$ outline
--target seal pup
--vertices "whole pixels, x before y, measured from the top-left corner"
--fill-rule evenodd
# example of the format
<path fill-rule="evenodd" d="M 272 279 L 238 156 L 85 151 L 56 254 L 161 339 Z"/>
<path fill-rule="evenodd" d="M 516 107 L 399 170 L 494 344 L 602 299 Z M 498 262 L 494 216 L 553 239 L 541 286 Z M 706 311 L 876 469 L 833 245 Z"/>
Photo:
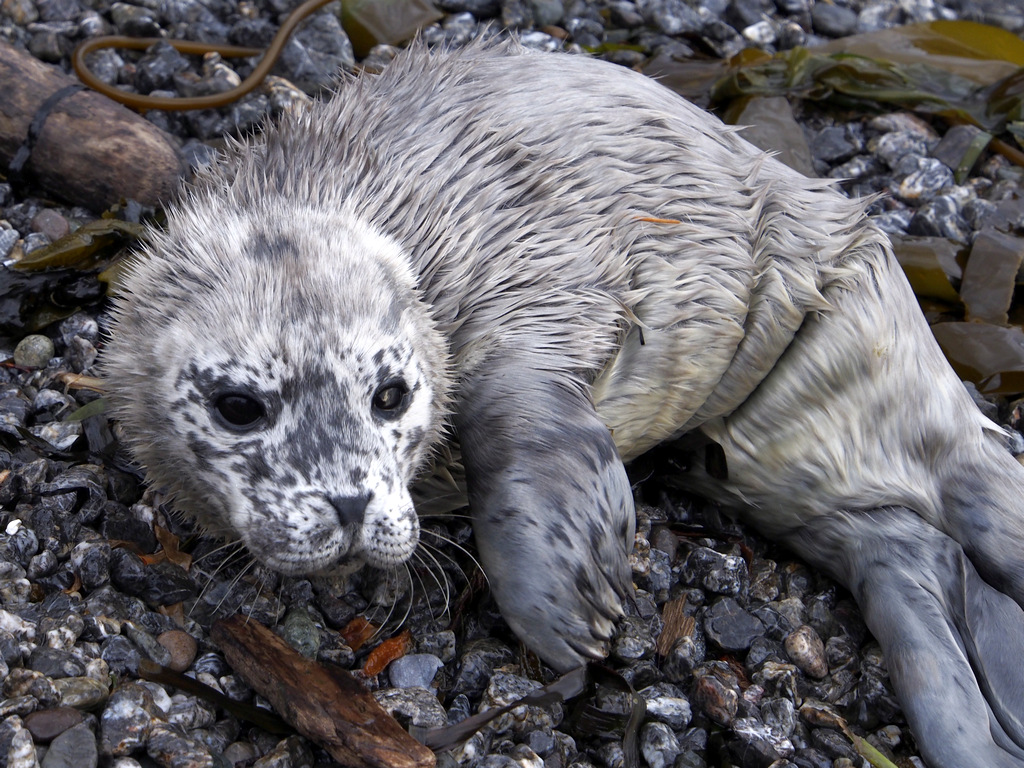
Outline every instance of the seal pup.
<path fill-rule="evenodd" d="M 741 510 L 749 520 L 849 587 L 887 654 L 892 680 L 925 757 L 934 768 L 1024 766 L 1024 667 L 1023 470 L 1005 449 L 1001 432 L 982 416 L 936 346 L 885 238 L 865 217 L 863 205 L 784 167 L 715 119 L 640 74 L 583 57 L 522 52 L 513 45 L 478 44 L 465 50 L 430 54 L 420 45 L 400 55 L 382 75 L 345 81 L 336 97 L 235 147 L 194 185 L 125 277 L 104 362 L 110 397 L 136 457 L 185 512 L 238 537 L 265 563 L 287 573 L 324 572 L 356 559 L 387 568 L 404 561 L 416 545 L 417 519 L 409 489 L 446 444 L 459 443 L 478 550 L 500 609 L 519 637 L 560 670 L 603 655 L 630 584 L 627 558 L 633 534 L 633 501 L 622 463 L 664 440 L 695 432 L 718 443 L 727 457 L 728 479 L 693 473 L 692 486 Z"/>

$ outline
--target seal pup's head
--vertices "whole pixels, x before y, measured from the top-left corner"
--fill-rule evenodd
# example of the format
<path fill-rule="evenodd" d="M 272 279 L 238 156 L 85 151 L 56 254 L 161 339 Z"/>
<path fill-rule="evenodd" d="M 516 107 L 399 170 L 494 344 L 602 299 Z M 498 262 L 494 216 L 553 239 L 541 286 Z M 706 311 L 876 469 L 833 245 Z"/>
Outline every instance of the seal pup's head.
<path fill-rule="evenodd" d="M 408 558 L 418 542 L 418 521 L 407 488 L 441 436 L 449 391 L 446 344 L 420 297 L 402 248 L 352 215 L 273 195 L 241 203 L 223 187 L 201 189 L 168 216 L 168 225 L 128 269 L 115 304 L 113 328 L 101 366 L 115 414 L 122 424 L 133 456 L 147 469 L 150 482 L 171 492 L 176 507 L 195 516 L 211 531 L 240 539 L 261 562 L 289 575 L 325 572 L 350 561 L 391 568 Z"/>

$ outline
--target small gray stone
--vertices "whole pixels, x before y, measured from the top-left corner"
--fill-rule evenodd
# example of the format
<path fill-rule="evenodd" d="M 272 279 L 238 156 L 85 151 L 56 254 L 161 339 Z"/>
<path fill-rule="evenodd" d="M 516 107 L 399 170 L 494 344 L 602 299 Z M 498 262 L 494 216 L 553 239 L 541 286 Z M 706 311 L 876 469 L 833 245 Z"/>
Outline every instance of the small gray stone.
<path fill-rule="evenodd" d="M 729 652 L 746 651 L 754 639 L 763 633 L 764 627 L 760 620 L 743 609 L 733 597 L 723 597 L 706 610 L 704 617 L 705 632 L 710 639 L 725 651 Z"/>
<path fill-rule="evenodd" d="M 11 228 L 0 227 L 0 259 L 6 259 L 9 255 L 20 238 L 18 231 Z"/>
<path fill-rule="evenodd" d="M 640 735 L 640 749 L 649 768 L 671 768 L 682 751 L 677 738 L 670 727 L 661 722 L 649 722 L 642 727 Z"/>
<path fill-rule="evenodd" d="M 54 685 L 60 696 L 61 705 L 81 709 L 91 709 L 108 699 L 109 691 L 107 683 L 93 678 L 80 676 L 63 678 L 54 680 Z"/>
<path fill-rule="evenodd" d="M 32 734 L 34 740 L 38 743 L 48 743 L 62 733 L 82 722 L 83 716 L 79 710 L 69 707 L 59 707 L 36 711 L 24 718 L 24 725 Z"/>
<path fill-rule="evenodd" d="M 420 727 L 429 728 L 448 726 L 448 715 L 432 690 L 422 687 L 408 687 L 387 689 L 375 692 L 374 696 L 379 704 L 391 715 L 399 718 L 400 722 L 407 723 Z"/>
<path fill-rule="evenodd" d="M 28 662 L 29 667 L 44 674 L 52 679 L 82 676 L 85 672 L 84 667 L 76 658 L 66 651 L 41 646 L 37 646 L 30 655 Z"/>
<path fill-rule="evenodd" d="M 19 366 L 32 369 L 45 367 L 54 355 L 55 349 L 52 340 L 40 334 L 30 334 L 22 339 L 16 347 L 14 353 L 14 363 Z"/>
<path fill-rule="evenodd" d="M 638 0 L 637 7 L 646 22 L 651 26 L 668 35 L 699 32 L 704 25 L 698 14 L 681 0 Z"/>
<path fill-rule="evenodd" d="M 273 70 L 307 93 L 314 95 L 328 90 L 342 72 L 354 70 L 355 58 L 351 43 L 340 22 L 338 16 L 328 11 L 313 14 L 302 23 L 290 38 Z"/>
<path fill-rule="evenodd" d="M 96 740 L 88 724 L 82 723 L 65 731 L 54 739 L 41 762 L 41 768 L 95 768 L 98 763 L 98 754 Z"/>
<path fill-rule="evenodd" d="M 55 241 L 66 235 L 70 230 L 69 221 L 56 210 L 46 208 L 41 210 L 32 220 L 31 225 L 33 231 L 41 233 L 47 236 L 51 241 Z"/>
<path fill-rule="evenodd" d="M 940 195 L 924 205 L 914 214 L 907 228 L 907 232 L 912 235 L 945 237 L 960 243 L 967 243 L 970 236 L 970 228 L 963 216 L 959 213 L 957 203 L 949 195 Z"/>
<path fill-rule="evenodd" d="M 830 3 L 819 2 L 815 4 L 811 10 L 811 17 L 814 31 L 822 35 L 835 38 L 843 37 L 853 34 L 857 27 L 858 19 L 857 13 L 848 8 Z"/>
<path fill-rule="evenodd" d="M 953 171 L 945 163 L 935 158 L 923 157 L 916 159 L 916 170 L 904 178 L 900 183 L 897 194 L 899 198 L 909 203 L 916 204 L 930 200 L 943 190 L 954 185 Z"/>
<path fill-rule="evenodd" d="M 152 10 L 135 5 L 119 2 L 115 2 L 110 8 L 110 17 L 119 33 L 133 37 L 154 37 L 159 36 L 161 30 L 158 18 Z"/>
<path fill-rule="evenodd" d="M 639 693 L 646 701 L 648 716 L 652 719 L 666 724 L 677 731 L 684 729 L 689 724 L 692 715 L 689 701 L 680 689 L 670 683 L 659 683 L 643 689 Z"/>
<path fill-rule="evenodd" d="M 700 586 L 714 593 L 734 596 L 740 594 L 749 578 L 746 563 L 742 558 L 723 554 L 706 547 L 698 547 L 690 552 L 683 565 L 682 574 L 688 584 Z"/>
<path fill-rule="evenodd" d="M 412 687 L 429 688 L 438 669 L 443 666 L 443 662 L 436 655 L 419 653 L 406 655 L 394 660 L 388 667 L 388 673 L 391 684 L 397 688 L 408 688 Z"/>

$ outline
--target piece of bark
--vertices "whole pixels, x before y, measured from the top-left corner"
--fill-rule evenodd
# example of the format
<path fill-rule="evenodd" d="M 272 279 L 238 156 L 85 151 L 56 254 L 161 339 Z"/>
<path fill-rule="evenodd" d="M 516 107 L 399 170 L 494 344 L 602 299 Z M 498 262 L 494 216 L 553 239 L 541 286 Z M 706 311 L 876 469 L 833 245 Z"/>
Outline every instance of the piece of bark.
<path fill-rule="evenodd" d="M 657 640 L 657 653 L 663 657 L 668 655 L 676 641 L 684 636 L 692 635 L 695 628 L 695 619 L 691 616 L 687 616 L 684 612 L 686 602 L 685 598 L 678 598 L 667 603 L 664 608 L 662 616 L 663 622 L 663 628 Z"/>
<path fill-rule="evenodd" d="M 65 96 L 54 105 L 32 147 L 31 154 L 23 172 L 32 184 L 65 201 L 97 211 L 105 210 L 123 198 L 134 199 L 146 205 L 159 205 L 169 200 L 179 185 L 185 166 L 173 138 L 137 114 L 96 92 L 81 90 Z M 7 167 L 27 138 L 30 126 L 40 108 L 50 96 L 79 81 L 0 40 L 0 81 L 3 85 L 3 96 L 0 100 L 0 163 Z"/>
<path fill-rule="evenodd" d="M 433 752 L 410 736 L 347 671 L 319 664 L 300 655 L 273 633 L 258 623 L 237 615 L 214 623 L 210 635 L 221 649 L 230 665 L 252 688 L 271 702 L 278 713 L 299 732 L 317 743 L 342 765 L 354 768 L 431 768 L 436 764 Z"/>

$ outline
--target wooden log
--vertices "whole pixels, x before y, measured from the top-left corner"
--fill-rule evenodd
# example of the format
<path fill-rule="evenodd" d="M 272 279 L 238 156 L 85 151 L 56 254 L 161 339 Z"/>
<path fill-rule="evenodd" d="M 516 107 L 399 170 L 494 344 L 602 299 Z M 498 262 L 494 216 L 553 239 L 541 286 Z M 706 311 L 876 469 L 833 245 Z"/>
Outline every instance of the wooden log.
<path fill-rule="evenodd" d="M 158 205 L 170 199 L 179 184 L 185 167 L 174 138 L 132 111 L 93 91 L 81 90 L 69 93 L 54 104 L 35 140 L 24 172 L 31 186 L 37 186 L 48 194 L 100 212 L 126 197 L 148 205 Z M 48 98 L 79 81 L 0 40 L 0 81 L 3 85 L 3 96 L 0 100 L 0 162 L 7 168 L 28 137 L 31 124 Z"/>
<path fill-rule="evenodd" d="M 220 648 L 231 667 L 256 691 L 271 702 L 278 714 L 298 731 L 323 747 L 337 761 L 352 768 L 433 768 L 435 761 L 433 752 L 408 734 L 347 671 L 314 662 L 300 655 L 276 635 L 257 622 L 237 615 L 215 622 L 211 629 L 211 637 Z"/>

